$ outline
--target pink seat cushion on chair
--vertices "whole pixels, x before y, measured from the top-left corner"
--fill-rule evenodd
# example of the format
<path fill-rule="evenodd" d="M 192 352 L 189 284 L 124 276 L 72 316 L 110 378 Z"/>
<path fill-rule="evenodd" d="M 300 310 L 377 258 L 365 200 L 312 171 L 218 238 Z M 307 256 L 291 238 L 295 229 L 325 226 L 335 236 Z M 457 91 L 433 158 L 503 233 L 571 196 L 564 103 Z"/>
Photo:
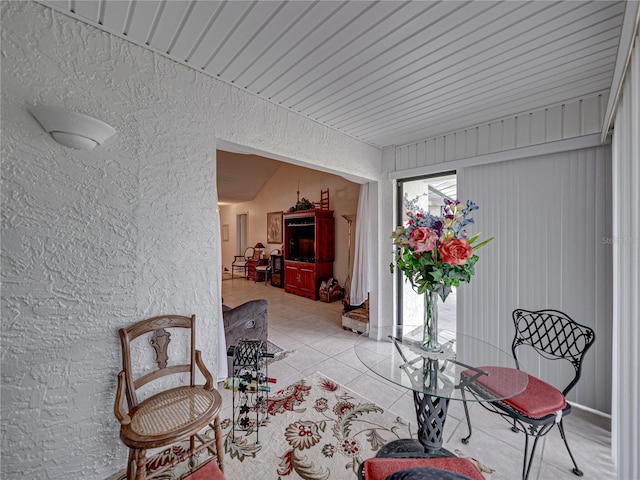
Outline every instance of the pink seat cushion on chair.
<path fill-rule="evenodd" d="M 363 471 L 365 480 L 383 480 L 392 473 L 410 468 L 423 467 L 432 467 L 457 473 L 464 475 L 474 480 L 485 480 L 478 468 L 470 461 L 464 458 L 452 457 L 424 458 L 404 458 L 377 457 L 368 459 L 364 463 L 364 467 Z"/>
<path fill-rule="evenodd" d="M 221 472 L 215 459 L 214 459 L 202 466 L 189 475 L 183 478 L 183 480 L 225 480 L 226 477 Z"/>
<path fill-rule="evenodd" d="M 567 406 L 566 398 L 558 389 L 534 376 L 528 375 L 528 382 L 527 386 L 523 392 L 513 397 L 502 400 L 502 402 L 526 416 L 532 418 L 541 418 L 562 410 Z M 488 371 L 491 375 L 479 377 L 475 383 L 489 391 L 499 393 L 499 388 L 495 385 L 500 383 L 500 379 L 504 377 L 515 370 L 510 368 L 490 366 L 477 367 L 481 370 Z M 461 375 L 469 377 L 475 373 L 471 371 L 466 371 Z"/>

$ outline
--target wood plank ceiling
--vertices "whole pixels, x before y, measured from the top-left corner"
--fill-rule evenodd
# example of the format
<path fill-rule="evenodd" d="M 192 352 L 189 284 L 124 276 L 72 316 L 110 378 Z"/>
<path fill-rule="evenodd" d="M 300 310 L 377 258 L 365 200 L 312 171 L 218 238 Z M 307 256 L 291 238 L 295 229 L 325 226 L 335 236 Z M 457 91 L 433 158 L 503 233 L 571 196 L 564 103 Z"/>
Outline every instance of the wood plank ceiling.
<path fill-rule="evenodd" d="M 625 1 L 330 1 L 98 0 L 45 0 L 43 4 L 133 42 L 375 146 L 402 145 L 488 121 L 608 90 L 611 85 Z"/>

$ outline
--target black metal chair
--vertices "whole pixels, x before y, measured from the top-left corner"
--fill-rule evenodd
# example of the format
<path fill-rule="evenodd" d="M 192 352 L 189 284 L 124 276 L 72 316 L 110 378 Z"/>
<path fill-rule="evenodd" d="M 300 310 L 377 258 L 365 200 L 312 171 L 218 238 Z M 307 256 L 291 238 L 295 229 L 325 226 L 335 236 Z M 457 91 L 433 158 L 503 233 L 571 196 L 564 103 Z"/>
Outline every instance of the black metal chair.
<path fill-rule="evenodd" d="M 247 247 L 245 250 L 243 255 L 235 255 L 232 264 L 232 280 L 234 277 L 234 272 L 237 270 L 243 272 L 243 276 L 246 278 L 247 276 L 248 260 L 254 257 L 254 247 Z"/>
<path fill-rule="evenodd" d="M 556 310 L 529 311 L 517 308 L 512 315 L 516 331 L 512 344 L 512 351 L 518 370 L 520 365 L 516 351 L 521 346 L 530 346 L 544 358 L 551 360 L 566 360 L 574 367 L 574 373 L 570 382 L 562 391 L 534 376 L 528 374 L 528 384 L 524 391 L 517 396 L 499 401 L 479 402 L 488 410 L 498 414 L 512 423 L 512 431 L 525 433 L 525 442 L 522 478 L 527 480 L 538 441 L 557 425 L 574 466 L 572 470 L 575 475 L 582 476 L 568 444 L 563 425 L 563 418 L 571 412 L 571 406 L 564 398 L 580 379 L 583 357 L 596 339 L 593 329 L 577 323 L 564 313 Z M 484 392 L 491 391 L 491 374 L 477 380 L 466 387 L 468 391 L 481 400 Z M 465 445 L 473 434 L 466 400 L 464 406 L 469 432 L 468 436 L 461 440 Z M 488 371 L 498 378 L 503 367 L 483 366 L 479 369 Z M 528 455 L 529 436 L 534 438 L 531 451 Z M 462 372 L 462 376 L 467 376 L 466 372 Z M 473 376 L 470 371 L 468 377 Z"/>

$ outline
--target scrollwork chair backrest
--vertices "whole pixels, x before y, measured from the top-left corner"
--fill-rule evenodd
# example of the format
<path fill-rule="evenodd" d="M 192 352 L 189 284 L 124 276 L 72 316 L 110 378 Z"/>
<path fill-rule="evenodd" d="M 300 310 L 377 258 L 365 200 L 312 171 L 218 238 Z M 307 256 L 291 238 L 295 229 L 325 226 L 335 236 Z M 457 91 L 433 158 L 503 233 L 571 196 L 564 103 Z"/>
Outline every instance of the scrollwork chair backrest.
<path fill-rule="evenodd" d="M 562 391 L 565 396 L 578 381 L 581 375 L 583 357 L 595 340 L 594 330 L 587 326 L 579 324 L 562 312 L 550 309 L 535 311 L 516 309 L 512 315 L 516 331 L 512 345 L 512 351 L 518 369 L 520 365 L 516 352 L 519 347 L 525 345 L 530 346 L 545 358 L 552 360 L 566 360 L 574 366 L 575 374 L 571 381 Z"/>
<path fill-rule="evenodd" d="M 188 374 L 190 387 L 195 384 L 196 376 L 196 365 L 201 364 L 200 354 L 195 347 L 195 328 L 196 322 L 195 315 L 190 316 L 167 315 L 150 318 L 139 322 L 128 328 L 121 328 L 119 332 L 122 349 L 123 370 L 125 375 L 127 401 L 130 409 L 138 404 L 137 390 L 155 380 L 174 374 Z M 157 367 L 136 378 L 137 365 L 133 366 L 132 353 L 132 341 L 139 337 L 150 333 L 148 344 Z M 184 360 L 188 363 L 177 363 L 172 357 L 170 362 L 169 347 L 173 329 L 178 329 L 187 333 L 188 341 L 187 352 L 181 353 L 179 362 Z M 211 381 L 207 376 L 208 372 L 203 372 L 208 385 Z"/>

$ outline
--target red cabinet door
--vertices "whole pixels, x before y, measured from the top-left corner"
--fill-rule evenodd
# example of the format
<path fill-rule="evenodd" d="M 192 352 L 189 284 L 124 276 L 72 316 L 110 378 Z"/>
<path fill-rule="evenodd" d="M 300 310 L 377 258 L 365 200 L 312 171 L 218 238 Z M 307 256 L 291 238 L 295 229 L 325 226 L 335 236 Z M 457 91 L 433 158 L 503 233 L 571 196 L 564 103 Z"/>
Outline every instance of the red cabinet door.
<path fill-rule="evenodd" d="M 300 266 L 299 269 L 299 289 L 305 293 L 312 294 L 315 300 L 316 281 L 315 270 L 314 266 Z"/>
<path fill-rule="evenodd" d="M 295 266 L 285 264 L 284 272 L 285 280 L 285 287 L 286 291 L 296 291 L 298 288 L 298 268 Z"/>

